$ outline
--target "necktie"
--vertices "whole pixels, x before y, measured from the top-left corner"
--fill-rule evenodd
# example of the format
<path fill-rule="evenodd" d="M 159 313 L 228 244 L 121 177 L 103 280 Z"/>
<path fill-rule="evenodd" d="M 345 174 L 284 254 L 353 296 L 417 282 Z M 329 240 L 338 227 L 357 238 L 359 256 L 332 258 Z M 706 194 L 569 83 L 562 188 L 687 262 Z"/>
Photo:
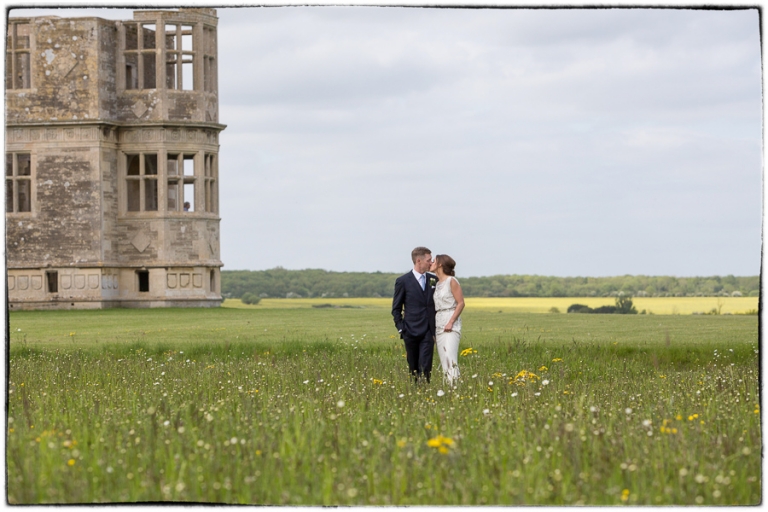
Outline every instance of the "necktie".
<path fill-rule="evenodd" d="M 425 290 L 425 275 L 422 274 L 420 278 L 420 283 L 422 290 Z"/>

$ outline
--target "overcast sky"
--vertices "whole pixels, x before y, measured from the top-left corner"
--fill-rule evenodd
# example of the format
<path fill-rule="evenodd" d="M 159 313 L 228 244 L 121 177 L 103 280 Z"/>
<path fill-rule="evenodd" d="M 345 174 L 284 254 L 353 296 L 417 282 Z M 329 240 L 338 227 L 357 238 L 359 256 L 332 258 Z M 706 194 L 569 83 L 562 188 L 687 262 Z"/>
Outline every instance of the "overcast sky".
<path fill-rule="evenodd" d="M 226 269 L 319 268 L 330 270 L 404 272 L 410 267 L 410 250 L 419 244 L 457 259 L 456 275 L 533 274 L 565 276 L 652 275 L 757 275 L 761 267 L 762 121 L 759 23 L 758 10 L 718 11 L 671 9 L 448 9 L 376 7 L 273 7 L 269 8 L 219 8 L 219 80 L 220 121 L 228 126 L 220 138 L 221 254 Z M 101 17 L 130 18 L 130 12 L 105 11 Z"/>

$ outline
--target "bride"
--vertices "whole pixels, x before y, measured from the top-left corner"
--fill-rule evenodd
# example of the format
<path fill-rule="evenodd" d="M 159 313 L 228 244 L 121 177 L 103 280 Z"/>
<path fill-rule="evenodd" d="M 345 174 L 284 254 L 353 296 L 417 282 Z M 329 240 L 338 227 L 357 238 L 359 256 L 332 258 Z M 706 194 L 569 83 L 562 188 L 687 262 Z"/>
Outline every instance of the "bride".
<path fill-rule="evenodd" d="M 459 376 L 459 369 L 457 364 L 459 343 L 461 336 L 461 320 L 460 315 L 465 306 L 463 294 L 454 272 L 455 262 L 449 255 L 437 255 L 431 266 L 430 270 L 438 275 L 438 282 L 435 288 L 434 299 L 436 314 L 436 342 L 438 353 L 445 378 L 449 385 L 454 385 Z"/>

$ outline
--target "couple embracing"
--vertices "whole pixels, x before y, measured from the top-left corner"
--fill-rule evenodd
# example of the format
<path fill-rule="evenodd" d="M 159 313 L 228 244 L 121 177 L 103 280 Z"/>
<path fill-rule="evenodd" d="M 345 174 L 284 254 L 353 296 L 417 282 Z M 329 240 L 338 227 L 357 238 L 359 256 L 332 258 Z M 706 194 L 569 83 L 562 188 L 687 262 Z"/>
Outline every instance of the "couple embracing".
<path fill-rule="evenodd" d="M 444 376 L 449 385 L 454 385 L 459 376 L 458 360 L 458 349 L 461 336 L 461 322 L 460 315 L 464 307 L 464 300 L 461 288 L 454 276 L 455 261 L 449 255 L 437 255 L 433 261 L 430 250 L 425 247 L 417 247 L 412 252 L 413 270 L 398 278 L 395 283 L 392 312 L 395 324 L 404 342 L 409 369 L 416 382 L 423 376 L 429 384 L 431 373 L 434 349 L 436 345 Z"/>

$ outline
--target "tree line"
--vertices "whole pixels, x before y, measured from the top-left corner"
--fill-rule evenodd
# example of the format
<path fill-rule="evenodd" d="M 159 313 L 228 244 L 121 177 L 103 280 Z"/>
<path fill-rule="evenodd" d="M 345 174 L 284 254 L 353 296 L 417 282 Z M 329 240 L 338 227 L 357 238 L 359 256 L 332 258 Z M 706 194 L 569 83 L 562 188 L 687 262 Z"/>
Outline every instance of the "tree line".
<path fill-rule="evenodd" d="M 687 277 L 630 275 L 607 277 L 563 277 L 528 275 L 497 275 L 484 277 L 458 277 L 465 295 L 469 297 L 603 297 L 625 295 L 637 297 L 656 296 L 759 296 L 760 276 L 733 276 Z M 330 298 L 349 297 L 392 297 L 395 279 L 401 274 L 376 272 L 335 272 L 318 269 L 290 270 L 278 267 L 273 269 L 257 271 L 234 270 L 221 272 L 222 295 L 226 298 L 242 298 L 247 292 L 255 297 L 285 298 L 300 297 L 309 298 L 326 297 Z"/>

